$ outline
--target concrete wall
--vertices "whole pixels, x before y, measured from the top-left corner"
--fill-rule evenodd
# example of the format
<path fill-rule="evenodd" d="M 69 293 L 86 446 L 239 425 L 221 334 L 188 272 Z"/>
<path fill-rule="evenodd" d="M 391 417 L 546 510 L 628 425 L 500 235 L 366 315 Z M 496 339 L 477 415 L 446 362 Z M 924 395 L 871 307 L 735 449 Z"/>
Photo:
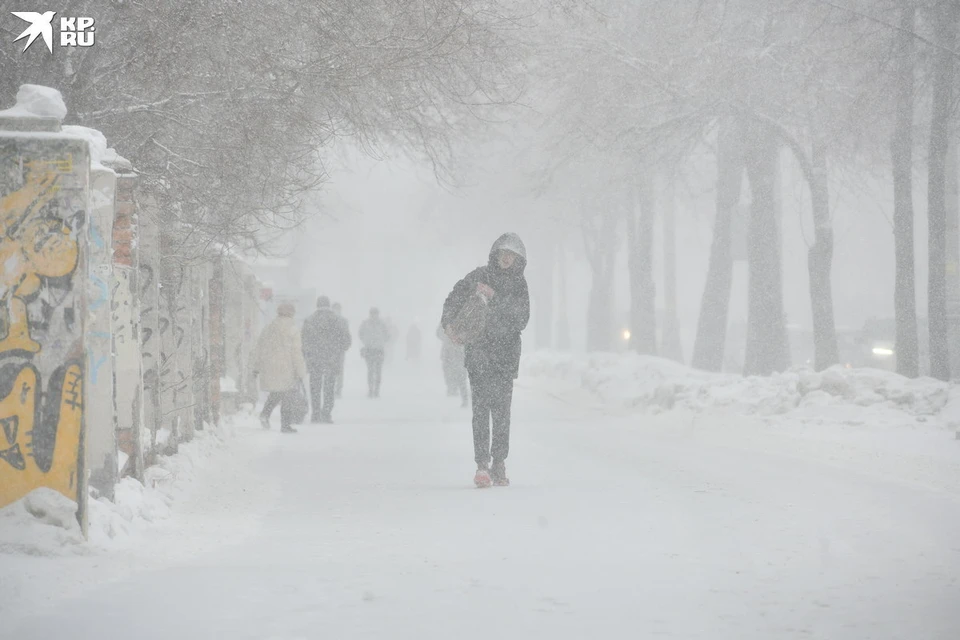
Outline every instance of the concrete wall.
<path fill-rule="evenodd" d="M 84 140 L 48 133 L 41 137 L 4 131 L 4 121 L 0 120 L 0 325 L 0 507 L 17 500 L 38 487 L 49 487 L 78 502 L 81 524 L 84 520 L 86 493 L 82 453 L 86 407 L 84 341 L 87 244 L 90 168 L 88 145 Z"/>
<path fill-rule="evenodd" d="M 158 444 L 162 422 L 161 390 L 160 381 L 161 376 L 160 299 L 159 264 L 160 245 L 158 220 L 159 212 L 152 202 L 144 199 L 138 219 L 139 249 L 138 281 L 140 314 L 140 353 L 142 377 L 143 422 L 141 435 L 145 465 L 151 464 Z"/>
<path fill-rule="evenodd" d="M 90 173 L 90 213 L 88 229 L 88 268 L 86 291 L 88 312 L 86 318 L 87 393 L 86 422 L 87 427 L 85 456 L 91 486 L 110 499 L 118 476 L 115 410 L 114 403 L 114 373 L 111 284 L 113 280 L 113 256 L 112 243 L 117 176 L 113 170 L 99 165 Z"/>
<path fill-rule="evenodd" d="M 137 204 L 135 198 L 137 176 L 131 170 L 119 173 L 117 180 L 113 237 L 112 327 L 113 333 L 115 413 L 117 430 L 118 466 L 121 477 L 129 475 L 142 480 L 143 466 L 141 435 L 143 420 L 143 378 L 141 369 L 140 332 L 139 259 L 139 240 Z"/>
<path fill-rule="evenodd" d="M 140 191 L 135 169 L 109 149 L 101 133 L 81 127 L 60 128 L 61 115 L 37 116 L 20 107 L 0 114 L 0 507 L 19 500 L 35 489 L 49 487 L 76 501 L 84 531 L 88 482 L 109 500 L 120 477 L 143 479 L 145 468 L 193 437 L 196 430 L 220 420 L 223 410 L 220 382 L 228 372 L 237 385 L 228 395 L 233 408 L 240 398 L 253 397 L 248 361 L 260 328 L 257 298 L 260 286 L 247 262 L 222 250 L 186 259 L 179 255 L 177 220 Z"/>

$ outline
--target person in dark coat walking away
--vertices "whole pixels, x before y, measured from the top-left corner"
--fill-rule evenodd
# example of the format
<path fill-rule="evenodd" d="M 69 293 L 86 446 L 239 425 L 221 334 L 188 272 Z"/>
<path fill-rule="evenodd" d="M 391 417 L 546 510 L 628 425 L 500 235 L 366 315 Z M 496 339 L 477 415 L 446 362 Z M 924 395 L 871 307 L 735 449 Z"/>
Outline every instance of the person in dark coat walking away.
<path fill-rule="evenodd" d="M 345 371 L 345 363 L 346 349 L 341 353 L 339 367 L 336 382 L 336 388 L 335 397 L 339 399 L 342 395 Z M 348 335 L 349 335 L 349 322 L 343 315 L 340 303 L 334 303 L 331 308 L 341 320 Z"/>
<path fill-rule="evenodd" d="M 375 398 L 379 397 L 382 377 L 382 372 L 386 347 L 390 339 L 389 329 L 381 318 L 377 308 L 371 308 L 369 317 L 361 323 L 358 334 L 363 346 L 361 354 L 367 363 L 368 377 L 368 397 Z"/>
<path fill-rule="evenodd" d="M 302 333 L 302 348 L 310 378 L 312 422 L 332 424 L 332 415 L 336 385 L 339 374 L 341 358 L 351 344 L 351 337 L 342 320 L 331 308 L 329 298 L 321 295 L 317 302 L 317 310 L 304 321 Z"/>
<path fill-rule="evenodd" d="M 290 303 L 282 303 L 277 308 L 278 317 L 265 327 L 259 337 L 251 358 L 251 364 L 254 376 L 259 378 L 260 388 L 269 394 L 260 416 L 261 425 L 266 429 L 270 428 L 270 414 L 280 404 L 281 416 L 281 431 L 285 433 L 297 433 L 293 426 L 293 407 L 299 387 L 306 376 L 306 367 L 302 353 L 301 336 L 294 321 L 295 307 Z"/>
<path fill-rule="evenodd" d="M 517 234 L 507 233 L 497 239 L 490 251 L 487 265 L 477 268 L 456 284 L 444 303 L 441 323 L 453 342 L 462 343 L 465 339 L 454 332 L 454 325 L 458 315 L 473 295 L 480 295 L 486 302 L 485 320 L 479 337 L 465 344 L 465 362 L 473 399 L 473 437 L 477 470 L 474 483 L 479 487 L 509 485 L 504 463 L 508 455 L 513 384 L 518 375 L 521 350 L 521 333 L 528 324 L 530 312 L 528 287 L 524 275 L 527 258 L 524 244 Z"/>

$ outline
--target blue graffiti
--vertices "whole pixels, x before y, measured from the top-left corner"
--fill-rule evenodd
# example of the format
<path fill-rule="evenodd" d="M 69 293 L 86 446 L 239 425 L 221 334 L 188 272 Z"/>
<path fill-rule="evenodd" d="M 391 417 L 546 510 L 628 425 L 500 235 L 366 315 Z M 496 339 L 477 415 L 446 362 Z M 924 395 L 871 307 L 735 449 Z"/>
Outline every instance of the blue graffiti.
<path fill-rule="evenodd" d="M 90 310 L 96 310 L 105 304 L 109 296 L 109 292 L 107 283 L 97 275 L 91 275 L 90 279 L 94 284 L 97 289 L 99 294 L 96 299 L 92 300 L 90 306 Z"/>
<path fill-rule="evenodd" d="M 104 241 L 100 233 L 99 228 L 95 225 L 91 225 L 91 238 L 94 244 L 97 249 L 103 249 L 105 245 Z"/>
<path fill-rule="evenodd" d="M 97 384 L 99 370 L 106 361 L 108 356 L 101 356 L 98 358 L 94 358 L 92 353 L 89 352 L 92 351 L 88 349 L 88 358 L 90 363 L 91 381 L 93 385 Z"/>

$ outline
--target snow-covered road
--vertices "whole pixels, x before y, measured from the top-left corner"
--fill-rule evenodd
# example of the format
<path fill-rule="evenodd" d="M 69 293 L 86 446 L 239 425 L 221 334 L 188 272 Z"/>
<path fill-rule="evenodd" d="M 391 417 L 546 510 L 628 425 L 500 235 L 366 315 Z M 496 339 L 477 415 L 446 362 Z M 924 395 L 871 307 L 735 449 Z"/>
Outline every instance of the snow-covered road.
<path fill-rule="evenodd" d="M 949 452 L 928 459 L 939 469 L 932 475 L 923 463 L 886 465 L 879 453 L 850 442 L 837 443 L 777 434 L 760 423 L 670 414 L 656 418 L 615 416 L 522 384 L 516 395 L 509 488 L 474 489 L 468 414 L 429 381 L 387 379 L 382 400 L 372 402 L 353 389 L 339 405 L 334 426 L 305 426 L 291 437 L 249 426 L 239 429 L 228 458 L 206 470 L 170 520 L 138 552 L 153 559 L 117 568 L 118 558 L 59 560 L 83 586 L 70 597 L 41 603 L 35 595 L 21 597 L 23 608 L 3 611 L 2 638 L 214 638 L 247 639 L 344 638 L 586 638 L 950 640 L 960 637 L 960 504 L 957 444 L 950 433 L 918 435 Z M 43 593 L 51 572 L 38 572 L 29 593 Z"/>

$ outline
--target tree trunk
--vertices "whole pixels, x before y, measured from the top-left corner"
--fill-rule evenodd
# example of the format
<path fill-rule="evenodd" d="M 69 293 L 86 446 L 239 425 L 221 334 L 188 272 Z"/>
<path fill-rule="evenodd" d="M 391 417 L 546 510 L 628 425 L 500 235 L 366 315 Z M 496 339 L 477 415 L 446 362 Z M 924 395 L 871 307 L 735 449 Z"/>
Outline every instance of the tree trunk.
<path fill-rule="evenodd" d="M 916 303 L 913 194 L 912 194 L 914 95 L 914 31 L 916 9 L 910 1 L 902 9 L 900 25 L 901 30 L 897 37 L 896 124 L 890 143 L 892 163 L 894 206 L 894 231 L 896 266 L 894 299 L 896 332 L 895 343 L 897 373 L 915 379 L 919 374 L 919 352 Z"/>
<path fill-rule="evenodd" d="M 567 299 L 568 291 L 566 257 L 566 251 L 562 240 L 558 240 L 556 246 L 557 274 L 558 272 L 557 285 L 558 289 L 557 294 L 558 301 L 557 318 L 557 334 L 556 349 L 568 352 L 571 348 L 571 337 L 569 323 L 569 309 Z"/>
<path fill-rule="evenodd" d="M 638 353 L 655 356 L 657 349 L 655 299 L 656 291 L 653 275 L 653 238 L 655 215 L 652 193 L 652 178 L 645 172 L 641 172 L 637 179 L 636 203 L 629 206 L 626 213 L 628 252 L 628 264 L 630 280 L 631 303 L 630 308 L 630 347 Z"/>
<path fill-rule="evenodd" d="M 787 368 L 789 361 L 783 311 L 781 250 L 778 195 L 779 167 L 779 149 L 776 139 L 764 124 L 750 123 L 747 143 L 746 166 L 752 194 L 748 251 L 749 279 L 747 340 L 743 375 L 768 375 Z"/>
<path fill-rule="evenodd" d="M 587 351 L 608 351 L 612 349 L 615 332 L 613 315 L 614 267 L 616 260 L 617 244 L 616 239 L 617 217 L 605 210 L 598 215 L 585 214 L 583 229 L 584 239 L 591 270 L 592 279 L 587 312 Z"/>
<path fill-rule="evenodd" d="M 665 314 L 662 332 L 661 347 L 661 355 L 679 362 L 683 362 L 682 348 L 680 338 L 680 329 L 677 306 L 677 279 L 676 270 L 677 266 L 676 245 L 676 206 L 673 177 L 665 183 L 663 216 L 664 275 Z"/>
<path fill-rule="evenodd" d="M 734 209 L 739 205 L 744 165 L 742 140 L 743 128 L 739 122 L 721 122 L 717 143 L 717 166 L 716 215 L 707 278 L 702 298 L 695 345 L 691 365 L 696 368 L 711 371 L 721 371 L 723 364 L 732 278 L 733 262 L 731 247 L 731 225 Z"/>
<path fill-rule="evenodd" d="M 960 162 L 955 131 L 951 132 L 946 160 L 946 299 L 948 322 L 948 338 L 951 372 L 960 372 L 960 172 Z M 951 373 L 955 377 L 957 373 Z"/>
<path fill-rule="evenodd" d="M 941 48 L 934 54 L 933 73 L 934 79 L 929 158 L 928 192 L 929 244 L 928 322 L 929 326 L 931 376 L 943 380 L 950 380 L 946 299 L 946 160 L 949 138 L 951 134 L 950 119 L 953 99 L 954 65 L 953 51 L 956 40 L 956 31 L 960 14 L 960 4 L 951 1 L 940 3 L 934 22 L 937 42 Z"/>
<path fill-rule="evenodd" d="M 812 309 L 814 348 L 814 365 L 817 372 L 839 363 L 839 358 L 832 295 L 831 270 L 834 246 L 829 207 L 828 177 L 825 145 L 820 141 L 814 141 L 812 151 L 812 165 L 810 191 L 815 233 L 814 243 L 808 254 L 809 283 Z"/>

